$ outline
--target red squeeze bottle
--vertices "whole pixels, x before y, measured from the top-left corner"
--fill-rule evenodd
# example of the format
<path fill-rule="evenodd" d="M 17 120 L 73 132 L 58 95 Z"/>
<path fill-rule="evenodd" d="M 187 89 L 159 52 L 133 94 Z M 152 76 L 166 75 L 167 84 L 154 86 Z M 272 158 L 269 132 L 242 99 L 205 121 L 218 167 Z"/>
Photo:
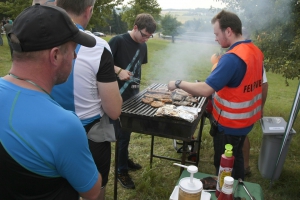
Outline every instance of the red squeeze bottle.
<path fill-rule="evenodd" d="M 219 171 L 218 176 L 215 195 L 218 197 L 221 191 L 221 189 L 224 183 L 224 178 L 227 176 L 231 176 L 232 171 L 234 163 L 234 156 L 231 154 L 233 153 L 232 150 L 233 148 L 231 144 L 226 144 L 225 146 L 225 150 L 224 154 L 222 154 L 221 158 Z"/>
<path fill-rule="evenodd" d="M 233 200 L 233 187 L 234 179 L 232 177 L 228 176 L 227 175 L 224 179 L 224 184 L 223 184 L 221 192 L 218 198 L 216 199 L 219 200 Z"/>

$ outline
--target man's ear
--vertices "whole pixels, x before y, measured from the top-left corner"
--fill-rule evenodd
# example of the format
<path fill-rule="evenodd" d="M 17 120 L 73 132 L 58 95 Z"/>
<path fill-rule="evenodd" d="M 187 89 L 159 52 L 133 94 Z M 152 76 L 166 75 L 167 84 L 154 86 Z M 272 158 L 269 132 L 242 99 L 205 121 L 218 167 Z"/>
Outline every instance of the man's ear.
<path fill-rule="evenodd" d="M 226 35 L 228 36 L 232 35 L 232 30 L 229 26 L 225 31 Z"/>
<path fill-rule="evenodd" d="M 58 64 L 60 61 L 60 57 L 62 56 L 59 56 L 59 48 L 57 47 L 55 47 L 51 49 L 49 53 L 49 57 L 51 64 L 55 65 L 59 65 Z"/>
<path fill-rule="evenodd" d="M 90 19 L 93 13 L 93 6 L 88 6 L 85 11 L 84 13 L 87 18 Z"/>

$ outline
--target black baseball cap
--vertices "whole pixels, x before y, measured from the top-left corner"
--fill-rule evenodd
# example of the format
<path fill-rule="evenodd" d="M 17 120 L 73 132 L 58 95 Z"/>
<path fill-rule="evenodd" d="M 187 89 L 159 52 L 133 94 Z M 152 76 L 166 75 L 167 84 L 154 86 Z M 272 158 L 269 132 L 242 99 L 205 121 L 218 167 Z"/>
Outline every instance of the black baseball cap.
<path fill-rule="evenodd" d="M 59 46 L 67 42 L 72 41 L 87 47 L 93 47 L 96 45 L 96 41 L 94 37 L 85 33 L 85 32 L 79 30 L 75 24 L 64 9 L 54 6 L 47 6 L 36 4 L 32 6 L 27 8 L 20 14 L 18 16 L 13 23 L 13 27 L 9 33 L 9 37 L 12 38 L 12 34 L 16 36 L 20 43 L 11 41 L 12 49 L 19 52 L 27 52 L 44 50 Z"/>

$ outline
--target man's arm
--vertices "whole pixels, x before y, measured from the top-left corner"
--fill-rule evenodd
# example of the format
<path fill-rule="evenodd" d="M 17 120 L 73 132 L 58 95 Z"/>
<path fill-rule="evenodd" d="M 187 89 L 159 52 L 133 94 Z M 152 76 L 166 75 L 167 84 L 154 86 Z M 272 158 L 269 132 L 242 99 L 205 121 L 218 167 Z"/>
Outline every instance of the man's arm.
<path fill-rule="evenodd" d="M 106 83 L 100 82 L 97 83 L 99 95 L 101 100 L 101 103 L 105 113 L 112 119 L 114 120 L 118 118 L 119 117 L 121 113 L 122 103 L 122 98 L 120 94 L 118 85 L 117 81 L 113 81 L 115 82 L 110 82 Z"/>
<path fill-rule="evenodd" d="M 206 83 L 204 82 L 197 82 L 193 83 L 191 82 L 181 81 L 180 86 L 179 84 L 180 89 L 181 89 L 193 95 L 194 96 L 202 96 L 207 97 L 211 95 L 216 91 Z M 171 90 L 172 90 L 176 89 L 175 82 L 176 81 L 170 81 L 168 85 L 168 89 Z"/>
<path fill-rule="evenodd" d="M 122 98 L 119 91 L 118 83 L 116 78 L 115 71 L 113 63 L 114 63 L 112 55 L 109 48 L 108 43 L 102 54 L 99 69 L 97 73 L 97 85 L 99 96 L 101 100 L 101 104 L 103 108 L 105 113 L 112 119 L 115 120 L 119 117 L 121 113 L 122 103 Z"/>
<path fill-rule="evenodd" d="M 90 151 L 88 147 L 88 143 L 85 131 L 78 117 L 72 112 L 64 111 L 65 112 L 49 112 L 52 114 L 57 114 L 53 116 L 60 114 L 58 118 L 57 116 L 57 121 L 63 121 L 67 123 L 63 127 L 59 126 L 55 126 L 52 130 L 60 136 L 53 137 L 49 137 L 49 142 L 53 141 L 51 142 L 56 145 L 52 147 L 56 163 L 56 169 L 62 178 L 63 176 L 83 198 L 93 200 L 98 200 L 101 194 L 101 190 L 102 178 L 97 169 Z M 66 141 L 72 141 L 70 145 L 66 145 Z"/>
<path fill-rule="evenodd" d="M 80 193 L 78 194 L 86 200 L 100 200 L 102 178 L 100 174 L 98 174 L 98 179 L 94 186 L 88 191 L 86 192 Z"/>

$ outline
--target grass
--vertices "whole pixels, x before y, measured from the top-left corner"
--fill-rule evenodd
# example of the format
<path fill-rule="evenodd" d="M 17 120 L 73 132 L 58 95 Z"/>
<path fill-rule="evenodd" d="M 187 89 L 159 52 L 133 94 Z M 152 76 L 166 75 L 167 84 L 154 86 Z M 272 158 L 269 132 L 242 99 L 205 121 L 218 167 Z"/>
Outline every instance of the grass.
<path fill-rule="evenodd" d="M 169 80 L 181 79 L 191 81 L 198 79 L 204 81 L 210 72 L 211 65 L 210 60 L 210 56 L 219 48 L 217 45 L 183 42 L 172 43 L 168 41 L 155 38 L 148 41 L 148 47 L 149 51 L 148 60 L 150 62 L 142 67 L 142 89 L 148 86 L 152 83 L 168 83 Z M 134 160 L 143 166 L 142 170 L 130 173 L 136 185 L 136 190 L 123 189 L 118 183 L 118 200 L 157 200 L 168 199 L 179 177 L 179 168 L 172 165 L 172 161 L 154 158 L 152 168 L 150 170 L 150 147 L 151 137 L 147 135 L 138 133 L 132 133 L 129 149 L 130 155 Z M 270 181 L 261 176 L 257 166 L 262 140 L 262 131 L 259 123 L 256 123 L 249 136 L 251 144 L 250 157 L 250 162 L 252 173 L 250 177 L 246 177 L 246 181 L 257 183 L 261 185 L 266 200 L 284 200 L 299 199 L 300 195 L 299 187 L 300 183 L 300 154 L 299 150 L 300 130 L 300 122 L 298 113 L 298 117 L 293 127 L 297 133 L 292 139 L 279 180 L 274 181 L 271 189 L 270 186 Z M 298 80 L 289 80 L 290 86 L 285 86 L 285 79 L 280 75 L 267 72 L 267 76 L 269 85 L 269 91 L 264 112 L 264 116 L 278 116 L 282 117 L 287 121 L 289 116 L 299 82 Z M 205 173 L 214 174 L 213 157 L 213 146 L 212 139 L 208 132 L 210 125 L 206 119 L 203 134 L 200 155 L 199 171 Z M 155 137 L 155 142 L 154 153 L 160 155 L 167 156 L 180 159 L 181 154 L 176 153 L 173 147 L 173 141 L 170 139 Z M 9 50 L 5 37 L 4 42 L 4 46 L 0 46 L 0 76 L 4 76 L 8 71 L 11 65 Z M 111 168 L 107 190 L 106 200 L 113 200 L 114 158 L 114 143 L 111 151 L 113 151 Z M 110 40 L 109 35 L 103 39 Z"/>
<path fill-rule="evenodd" d="M 11 61 L 10 50 L 8 45 L 6 36 L 1 34 L 1 36 L 3 40 L 3 46 L 0 46 L 0 76 L 4 76 L 2 75 L 7 74 L 9 69 L 10 69 L 11 65 Z"/>

